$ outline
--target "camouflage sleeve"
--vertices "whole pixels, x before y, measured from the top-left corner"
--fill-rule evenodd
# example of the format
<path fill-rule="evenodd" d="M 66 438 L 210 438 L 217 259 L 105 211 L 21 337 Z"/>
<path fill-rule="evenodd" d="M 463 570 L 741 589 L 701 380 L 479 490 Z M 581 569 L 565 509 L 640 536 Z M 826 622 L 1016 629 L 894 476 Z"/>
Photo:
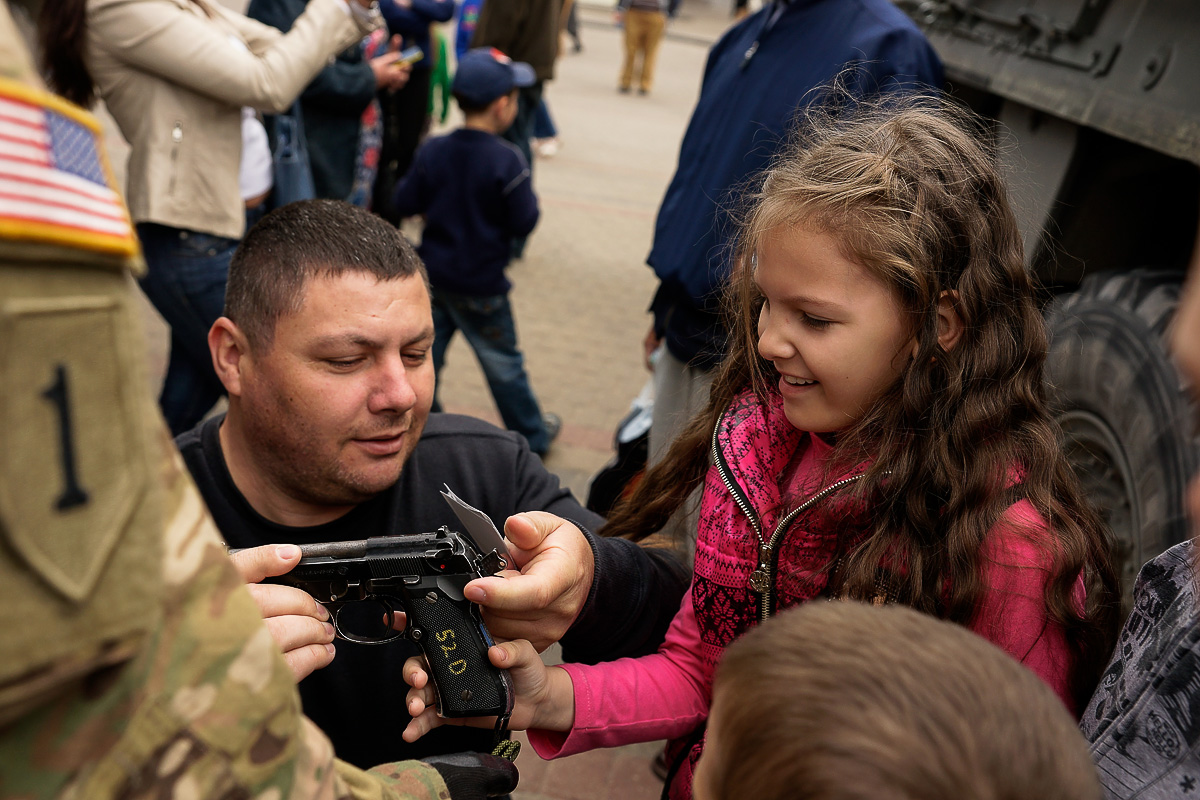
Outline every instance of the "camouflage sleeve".
<path fill-rule="evenodd" d="M 7 619 L 0 660 L 0 798 L 89 800 L 215 798 L 270 800 L 440 800 L 449 794 L 434 768 L 409 761 L 366 773 L 337 761 L 327 738 L 303 715 L 293 677 L 226 551 L 148 393 L 139 301 L 129 272 L 138 269 L 137 242 L 106 160 L 98 126 L 90 114 L 44 91 L 6 6 L 0 2 L 0 103 L 32 132 L 28 148 L 41 148 L 44 177 L 84 190 L 92 200 L 65 216 L 40 207 L 37 198 L 0 210 L 0 545 L 0 603 Z"/>
<path fill-rule="evenodd" d="M 160 798 L 221 797 L 277 798 L 281 800 L 442 800 L 450 797 L 436 770 L 414 761 L 388 765 L 366 772 L 336 760 L 329 740 L 302 713 L 289 670 L 226 555 L 204 506 L 163 429 L 160 442 L 164 456 L 159 467 L 165 526 L 162 553 L 161 619 L 129 661 L 103 667 L 59 689 L 57 696 L 21 717 L 0 735 L 0 765 L 22 765 L 19 770 L 0 766 L 0 797 L 39 797 L 106 798 L 152 796 Z"/>

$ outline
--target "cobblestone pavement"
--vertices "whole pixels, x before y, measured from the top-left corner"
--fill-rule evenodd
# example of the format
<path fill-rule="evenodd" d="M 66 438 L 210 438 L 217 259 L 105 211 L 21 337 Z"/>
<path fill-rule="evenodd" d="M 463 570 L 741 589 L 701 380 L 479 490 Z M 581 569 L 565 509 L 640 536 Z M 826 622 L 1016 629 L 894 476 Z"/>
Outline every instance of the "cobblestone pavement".
<path fill-rule="evenodd" d="M 543 214 L 522 259 L 510 267 L 515 315 L 531 381 L 544 409 L 560 414 L 565 423 L 545 462 L 582 501 L 590 478 L 611 455 L 613 430 L 649 376 L 642 364 L 642 341 L 650 322 L 646 310 L 657 282 L 644 262 L 651 240 L 655 213 L 676 163 L 679 143 L 698 90 L 707 48 L 729 23 L 730 0 L 685 0 L 661 47 L 655 85 L 649 96 L 616 92 L 622 33 L 612 25 L 611 5 L 593 0 L 580 0 L 582 53 L 565 52 L 545 93 L 560 134 L 560 151 L 551 158 L 536 159 L 533 175 Z M 649 768 L 662 743 L 649 743 L 587 753 L 545 763 L 528 746 L 518 762 L 523 777 L 515 800 L 648 800 L 659 796 L 662 787 Z M 455 337 L 439 385 L 446 409 L 500 422 L 473 353 L 461 337 Z M 165 326 L 147 302 L 146 321 L 155 392 L 165 366 L 168 339 Z M 108 145 L 118 174 L 123 178 L 127 149 L 109 121 Z M 457 110 L 448 123 L 458 124 Z"/>

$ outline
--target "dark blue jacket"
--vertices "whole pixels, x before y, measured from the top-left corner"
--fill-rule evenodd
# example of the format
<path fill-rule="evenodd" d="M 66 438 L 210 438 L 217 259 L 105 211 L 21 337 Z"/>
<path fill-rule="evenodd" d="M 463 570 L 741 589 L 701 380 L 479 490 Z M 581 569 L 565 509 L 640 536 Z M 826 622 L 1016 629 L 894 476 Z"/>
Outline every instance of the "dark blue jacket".
<path fill-rule="evenodd" d="M 400 216 L 426 215 L 426 222 L 418 251 L 427 268 L 432 286 L 454 293 L 477 296 L 494 296 L 506 293 L 512 286 L 503 273 L 510 259 L 512 238 L 528 235 L 536 225 L 539 211 L 527 162 L 517 147 L 493 134 L 462 127 L 452 133 L 428 140 L 418 151 L 411 168 L 396 189 L 393 202 Z"/>
<path fill-rule="evenodd" d="M 859 94 L 921 84 L 941 89 L 943 76 L 940 60 L 915 25 L 887 0 L 792 0 L 768 31 L 763 28 L 777 7 L 771 2 L 726 33 L 710 50 L 698 101 L 682 141 L 677 168 L 659 210 L 652 249 L 647 259 L 661 283 L 652 305 L 656 330 L 676 358 L 710 368 L 718 361 L 725 336 L 716 314 L 718 289 L 729 272 L 732 220 L 729 211 L 736 208 L 737 192 L 769 165 L 782 146 L 797 111 L 818 96 L 812 89 L 827 84 L 848 65 L 861 64 L 851 85 Z M 745 55 L 757 39 L 758 45 L 749 61 Z"/>
<path fill-rule="evenodd" d="M 414 71 L 423 71 L 431 68 L 433 58 L 436 54 L 431 51 L 430 44 L 429 25 L 434 22 L 445 22 L 451 19 L 455 10 L 455 0 L 412 0 L 410 8 L 403 8 L 391 0 L 381 0 L 380 9 L 391 34 L 398 34 L 402 36 L 402 47 L 407 48 L 414 45 L 421 47 L 425 57 L 411 66 Z"/>

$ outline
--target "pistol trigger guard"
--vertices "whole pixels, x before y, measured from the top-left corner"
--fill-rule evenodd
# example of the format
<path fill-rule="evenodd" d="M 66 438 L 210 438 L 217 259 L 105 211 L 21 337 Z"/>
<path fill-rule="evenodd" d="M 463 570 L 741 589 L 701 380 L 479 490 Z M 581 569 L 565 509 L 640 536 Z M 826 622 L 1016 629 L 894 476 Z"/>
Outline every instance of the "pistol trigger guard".
<path fill-rule="evenodd" d="M 340 605 L 334 610 L 330 612 L 330 621 L 334 628 L 336 636 L 342 640 L 358 644 L 371 645 L 378 645 L 387 644 L 404 637 L 406 632 L 394 630 L 394 623 L 395 607 L 386 597 L 376 597 L 372 599 L 384 608 L 390 633 L 382 638 L 372 639 L 345 632 L 339 624 L 339 615 L 346 605 Z"/>

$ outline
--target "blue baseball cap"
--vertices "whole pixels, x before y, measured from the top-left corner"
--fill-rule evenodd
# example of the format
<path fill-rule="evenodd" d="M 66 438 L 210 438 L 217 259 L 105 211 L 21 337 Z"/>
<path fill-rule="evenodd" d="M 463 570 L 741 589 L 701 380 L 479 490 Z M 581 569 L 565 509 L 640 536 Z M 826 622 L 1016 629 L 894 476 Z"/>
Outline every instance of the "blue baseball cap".
<path fill-rule="evenodd" d="M 536 73 L 528 63 L 515 62 L 498 49 L 491 47 L 469 49 L 459 60 L 451 91 L 470 106 L 481 108 L 487 106 L 496 99 L 509 93 L 515 88 L 533 86 L 537 80 Z"/>

